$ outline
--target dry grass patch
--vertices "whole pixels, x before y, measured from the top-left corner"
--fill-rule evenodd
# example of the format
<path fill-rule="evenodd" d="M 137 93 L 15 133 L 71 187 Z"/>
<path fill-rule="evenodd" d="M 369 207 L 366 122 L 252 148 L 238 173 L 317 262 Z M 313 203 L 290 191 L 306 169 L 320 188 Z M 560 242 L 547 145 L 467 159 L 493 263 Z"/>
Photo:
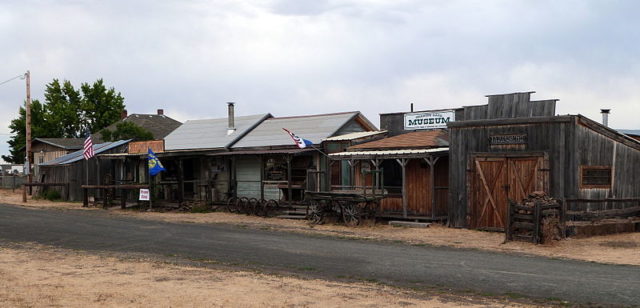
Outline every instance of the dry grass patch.
<path fill-rule="evenodd" d="M 526 306 L 515 300 L 504 298 L 489 298 L 441 294 L 437 295 L 414 291 L 403 290 L 371 283 L 349 283 L 269 275 L 246 271 L 234 271 L 173 265 L 150 260 L 125 260 L 30 244 L 17 247 L 0 246 L 0 306 L 5 307 L 232 307 L 386 307 L 393 306 L 432 307 L 467 307 Z"/>

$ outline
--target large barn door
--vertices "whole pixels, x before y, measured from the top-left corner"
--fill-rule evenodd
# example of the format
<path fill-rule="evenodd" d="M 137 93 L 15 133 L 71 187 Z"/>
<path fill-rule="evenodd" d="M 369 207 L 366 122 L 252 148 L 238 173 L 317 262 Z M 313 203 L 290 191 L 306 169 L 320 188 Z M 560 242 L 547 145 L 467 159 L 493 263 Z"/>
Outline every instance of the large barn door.
<path fill-rule="evenodd" d="M 545 163 L 543 156 L 533 156 L 529 157 L 478 157 L 474 159 L 473 174 L 470 187 L 470 200 L 469 224 L 471 228 L 494 230 L 504 229 L 506 221 L 508 206 L 508 200 L 520 201 L 535 191 L 547 191 L 546 186 L 548 175 L 547 169 L 543 167 Z"/>
<path fill-rule="evenodd" d="M 524 158 L 508 158 L 509 170 L 509 186 L 508 195 L 509 199 L 519 202 L 530 194 L 535 191 L 546 191 L 544 186 L 546 173 L 543 168 L 543 157 L 526 157 Z"/>
<path fill-rule="evenodd" d="M 507 198 L 505 191 L 508 181 L 507 158 L 476 158 L 474 161 L 474 175 L 472 181 L 471 190 L 470 227 L 479 229 L 496 228 L 503 228 L 506 211 L 504 204 L 506 204 Z"/>

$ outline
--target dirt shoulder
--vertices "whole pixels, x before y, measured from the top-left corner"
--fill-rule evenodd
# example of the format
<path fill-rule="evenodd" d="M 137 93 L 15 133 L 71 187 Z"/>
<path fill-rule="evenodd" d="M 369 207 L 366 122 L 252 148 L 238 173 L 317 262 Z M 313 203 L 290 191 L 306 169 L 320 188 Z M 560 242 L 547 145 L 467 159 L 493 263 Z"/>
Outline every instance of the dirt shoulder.
<path fill-rule="evenodd" d="M 461 229 L 448 228 L 441 225 L 432 225 L 425 229 L 394 227 L 379 224 L 359 226 L 355 228 L 332 224 L 311 226 L 305 221 L 271 218 L 265 218 L 220 212 L 212 213 L 176 213 L 142 212 L 112 208 L 107 211 L 115 215 L 124 215 L 141 219 L 149 219 L 170 222 L 209 223 L 220 223 L 240 225 L 250 228 L 352 238 L 403 242 L 414 245 L 428 245 L 475 249 L 511 253 L 521 253 L 549 257 L 564 258 L 595 262 L 617 264 L 640 265 L 640 233 L 631 233 L 593 237 L 582 239 L 568 239 L 548 245 L 537 245 L 521 242 L 512 242 L 504 243 L 504 234 L 500 233 Z M 30 200 L 25 204 L 20 193 L 13 193 L 9 190 L 0 190 L 0 203 L 14 204 L 28 207 L 97 210 L 104 210 L 93 208 L 82 208 L 80 203 L 54 202 L 43 200 Z"/>
<path fill-rule="evenodd" d="M 538 305 L 525 299 L 484 297 L 477 295 L 460 295 L 430 290 L 406 290 L 365 282 L 340 282 L 273 275 L 248 271 L 184 266 L 146 259 L 118 258 L 32 244 L 9 245 L 0 242 L 0 306 L 7 307 L 88 307 L 299 307 L 399 307 L 406 306 L 429 307 L 525 307 Z"/>

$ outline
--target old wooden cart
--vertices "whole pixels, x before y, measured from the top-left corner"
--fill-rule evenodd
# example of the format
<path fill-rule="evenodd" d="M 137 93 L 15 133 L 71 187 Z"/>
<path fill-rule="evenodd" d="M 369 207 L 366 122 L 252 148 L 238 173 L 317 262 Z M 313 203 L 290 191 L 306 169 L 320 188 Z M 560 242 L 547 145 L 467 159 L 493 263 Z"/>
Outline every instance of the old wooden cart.
<path fill-rule="evenodd" d="M 363 219 L 374 218 L 380 205 L 380 200 L 384 198 L 384 194 L 366 194 L 365 191 L 347 190 L 345 191 L 317 192 L 305 192 L 305 200 L 308 202 L 309 208 L 308 220 L 313 224 L 322 224 L 327 216 L 336 216 L 342 219 L 347 226 L 357 226 Z"/>

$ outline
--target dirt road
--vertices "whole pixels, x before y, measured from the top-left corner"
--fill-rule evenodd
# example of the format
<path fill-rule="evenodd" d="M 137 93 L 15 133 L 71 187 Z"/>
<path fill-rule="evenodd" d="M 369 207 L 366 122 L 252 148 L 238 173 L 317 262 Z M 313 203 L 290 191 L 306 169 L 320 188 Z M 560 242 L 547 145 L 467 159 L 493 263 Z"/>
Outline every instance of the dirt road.
<path fill-rule="evenodd" d="M 32 242 L 66 248 L 94 251 L 131 252 L 163 257 L 169 256 L 192 260 L 203 260 L 266 270 L 300 273 L 317 278 L 331 278 L 348 277 L 403 286 L 437 286 L 495 294 L 520 294 L 540 298 L 558 298 L 580 303 L 637 304 L 640 300 L 640 268 L 632 266 L 616 266 L 574 261 L 510 255 L 470 250 L 340 239 L 240 228 L 236 226 L 169 223 L 112 216 L 100 211 L 34 210 L 11 206 L 0 206 L 0 238 L 15 242 Z"/>

